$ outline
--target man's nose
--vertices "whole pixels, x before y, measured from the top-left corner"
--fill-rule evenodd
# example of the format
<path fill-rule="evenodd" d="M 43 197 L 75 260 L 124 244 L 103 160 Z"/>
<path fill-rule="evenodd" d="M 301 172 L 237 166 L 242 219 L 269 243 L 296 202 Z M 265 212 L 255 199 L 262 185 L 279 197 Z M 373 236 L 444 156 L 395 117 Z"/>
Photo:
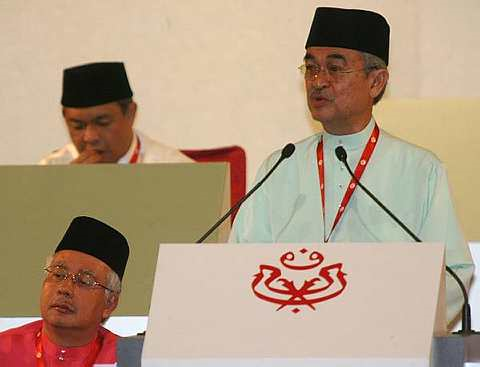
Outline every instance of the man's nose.
<path fill-rule="evenodd" d="M 86 143 L 90 143 L 91 144 L 96 143 L 99 139 L 99 132 L 97 127 L 93 124 L 88 124 L 85 129 L 83 137 L 83 139 Z"/>
<path fill-rule="evenodd" d="M 57 291 L 58 293 L 71 298 L 74 292 L 74 286 L 75 288 L 74 279 L 70 276 L 68 276 L 68 277 L 59 283 L 58 282 L 58 287 Z"/>

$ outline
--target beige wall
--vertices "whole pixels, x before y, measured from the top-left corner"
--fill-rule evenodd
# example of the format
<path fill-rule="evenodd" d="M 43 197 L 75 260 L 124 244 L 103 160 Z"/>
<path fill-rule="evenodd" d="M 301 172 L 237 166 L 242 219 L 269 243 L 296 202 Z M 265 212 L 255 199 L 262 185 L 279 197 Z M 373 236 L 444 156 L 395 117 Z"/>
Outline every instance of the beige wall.
<path fill-rule="evenodd" d="M 469 103 L 479 98 L 480 70 L 474 62 L 480 58 L 480 49 L 476 45 L 480 29 L 480 2 L 476 0 L 459 0 L 454 4 L 448 0 L 353 0 L 349 1 L 277 0 L 139 0 L 135 1 L 103 0 L 49 0 L 41 2 L 32 0 L 0 0 L 0 44 L 2 51 L 0 62 L 0 105 L 2 128 L 0 164 L 35 163 L 44 155 L 68 141 L 60 116 L 61 70 L 65 67 L 92 61 L 125 60 L 139 108 L 138 127 L 155 138 L 178 147 L 199 148 L 240 143 L 247 151 L 250 183 L 261 160 L 273 150 L 311 134 L 314 128 L 305 105 L 302 80 L 296 68 L 302 59 L 305 40 L 315 7 L 322 4 L 365 8 L 381 11 L 391 23 L 391 81 L 384 107 L 412 98 L 429 106 L 432 98 L 451 100 L 448 125 L 440 131 L 437 122 L 422 116 L 419 121 L 430 133 L 425 139 L 415 130 L 404 137 L 434 149 L 447 162 L 457 200 L 470 196 L 464 190 L 466 179 L 478 180 L 478 176 L 465 169 L 465 165 L 447 158 L 460 155 L 459 146 L 445 142 L 447 127 L 459 126 L 456 103 Z M 468 130 L 455 129 L 454 135 L 463 141 L 480 137 L 477 103 L 473 103 L 469 110 L 461 114 L 463 121 L 469 121 Z M 457 204 L 464 218 L 471 218 L 476 206 L 476 198 Z M 480 239 L 480 233 L 470 232 L 473 226 L 467 225 L 469 240 Z M 421 117 L 408 115 L 413 124 Z"/>
<path fill-rule="evenodd" d="M 480 212 L 479 201 L 477 191 L 479 186 L 480 174 L 477 168 L 480 155 L 480 146 L 478 142 L 480 137 L 480 98 L 473 99 L 423 99 L 419 100 L 407 99 L 388 100 L 378 106 L 376 110 L 376 116 L 379 123 L 382 127 L 391 133 L 417 145 L 425 147 L 434 152 L 446 164 L 452 193 L 459 218 L 465 233 L 469 240 L 480 239 L 480 227 L 478 223 Z"/>

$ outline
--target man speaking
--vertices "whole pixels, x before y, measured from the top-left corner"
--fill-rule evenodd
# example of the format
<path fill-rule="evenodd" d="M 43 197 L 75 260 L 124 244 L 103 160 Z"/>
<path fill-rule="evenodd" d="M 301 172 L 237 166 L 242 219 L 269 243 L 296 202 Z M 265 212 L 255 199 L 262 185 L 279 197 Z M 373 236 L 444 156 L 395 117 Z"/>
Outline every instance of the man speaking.
<path fill-rule="evenodd" d="M 455 214 L 444 165 L 430 152 L 392 136 L 380 128 L 372 113 L 373 107 L 382 97 L 388 82 L 389 42 L 390 27 L 384 17 L 371 11 L 322 7 L 316 10 L 307 40 L 304 61 L 300 68 L 304 74 L 308 106 L 314 119 L 322 123 L 324 131 L 297 143 L 295 154 L 278 169 L 255 195 L 238 213 L 231 234 L 231 242 L 403 242 L 412 241 L 411 237 L 368 196 L 357 186 L 344 165 L 336 156 L 335 150 L 341 146 L 346 156 L 346 160 L 358 179 L 368 188 L 417 236 L 425 242 L 440 242 L 446 245 L 446 262 L 467 285 L 473 273 L 473 263 Z M 452 321 L 460 310 L 463 300 L 459 287 L 448 274 L 447 279 L 447 320 Z M 257 177 L 261 178 L 278 159 L 280 152 L 275 152 L 262 164 Z"/>

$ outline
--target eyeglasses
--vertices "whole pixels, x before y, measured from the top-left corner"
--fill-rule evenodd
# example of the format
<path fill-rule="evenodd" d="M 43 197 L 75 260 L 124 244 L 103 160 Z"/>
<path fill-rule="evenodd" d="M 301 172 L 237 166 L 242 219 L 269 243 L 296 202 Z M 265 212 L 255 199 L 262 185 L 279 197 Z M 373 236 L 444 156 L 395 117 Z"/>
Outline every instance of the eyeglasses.
<path fill-rule="evenodd" d="M 58 266 L 48 267 L 43 270 L 47 273 L 46 277 L 46 281 L 54 283 L 59 283 L 66 280 L 70 277 L 73 283 L 78 285 L 79 287 L 89 289 L 94 289 L 100 287 L 104 289 L 109 291 L 114 292 L 113 290 L 107 287 L 96 281 L 95 277 L 91 274 L 85 271 L 81 271 L 75 274 L 73 273 L 69 273 L 65 268 Z"/>
<path fill-rule="evenodd" d="M 327 76 L 331 77 L 336 80 L 342 77 L 343 75 L 361 71 L 366 71 L 370 68 L 352 69 L 347 69 L 343 66 L 335 64 L 328 64 L 324 67 L 317 64 L 311 63 L 307 63 L 299 66 L 298 68 L 302 73 L 307 81 L 313 81 L 318 78 L 321 73 L 325 72 Z"/>

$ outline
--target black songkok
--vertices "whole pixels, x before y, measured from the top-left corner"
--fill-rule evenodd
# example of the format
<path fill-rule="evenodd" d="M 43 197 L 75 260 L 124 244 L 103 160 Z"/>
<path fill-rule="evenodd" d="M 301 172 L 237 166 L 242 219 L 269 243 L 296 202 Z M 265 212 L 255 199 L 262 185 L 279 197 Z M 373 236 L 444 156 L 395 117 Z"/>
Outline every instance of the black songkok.
<path fill-rule="evenodd" d="M 389 40 L 390 28 L 385 18 L 381 15 L 377 13 L 364 10 L 323 7 L 316 8 L 316 10 L 305 48 L 314 47 L 335 47 L 351 49 L 369 53 L 381 58 L 388 66 L 389 56 Z"/>
<path fill-rule="evenodd" d="M 96 106 L 129 98 L 133 96 L 128 80 L 124 64 L 120 62 L 103 62 L 99 63 L 92 63 L 73 67 L 65 69 L 63 73 L 63 91 L 61 103 L 65 107 L 69 107 L 80 108 Z"/>
<path fill-rule="evenodd" d="M 85 216 L 81 216 L 73 219 L 65 234 L 55 250 L 55 253 L 64 250 L 72 250 L 81 252 L 92 256 L 102 261 L 107 265 L 122 279 L 129 255 L 129 247 L 126 239 L 120 232 L 106 224 L 96 219 Z"/>

